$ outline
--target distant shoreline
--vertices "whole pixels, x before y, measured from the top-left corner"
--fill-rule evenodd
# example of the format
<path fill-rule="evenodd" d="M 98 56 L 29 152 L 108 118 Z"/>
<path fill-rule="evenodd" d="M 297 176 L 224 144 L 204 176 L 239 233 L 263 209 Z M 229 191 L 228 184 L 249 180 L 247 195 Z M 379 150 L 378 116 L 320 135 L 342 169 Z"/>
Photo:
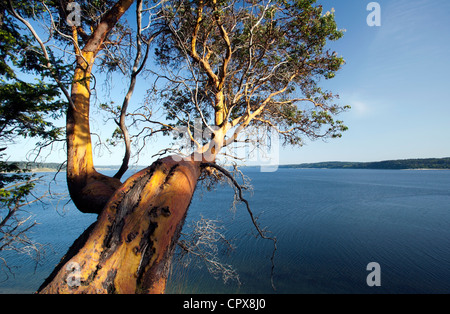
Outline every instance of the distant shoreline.
<path fill-rule="evenodd" d="M 450 169 L 446 168 L 418 168 L 414 169 L 400 169 L 398 170 L 411 171 L 435 171 L 450 170 Z"/>
<path fill-rule="evenodd" d="M 286 165 L 281 165 L 278 167 L 283 168 L 324 169 L 368 169 L 391 170 L 450 170 L 450 158 L 427 158 L 425 159 L 412 159 L 390 160 L 375 162 L 339 162 L 335 161 L 329 162 L 309 163 Z"/>
<path fill-rule="evenodd" d="M 51 168 L 33 168 L 26 170 L 32 173 L 51 172 L 57 172 L 58 170 L 59 169 Z M 95 169 L 98 171 L 103 171 L 107 170 L 116 171 L 120 168 L 119 167 L 115 168 L 111 167 L 96 167 Z M 62 168 L 64 169 L 60 169 L 59 172 L 66 172 L 66 168 Z"/>
<path fill-rule="evenodd" d="M 389 160 L 374 162 L 346 162 L 336 161 L 309 163 L 279 165 L 278 168 L 311 169 L 363 169 L 396 170 L 450 170 L 450 157 L 445 158 L 435 158 L 413 159 L 407 159 Z M 59 171 L 62 172 L 66 172 L 66 167 L 59 163 L 43 163 L 21 162 L 9 162 L 17 164 L 20 169 L 27 169 L 30 173 L 53 172 Z M 116 170 L 120 167 L 116 165 L 106 166 L 96 166 L 96 169 L 100 171 L 111 170 Z M 137 169 L 145 166 L 135 166 Z M 247 166 L 250 167 L 258 167 L 258 165 L 253 166 Z"/>
<path fill-rule="evenodd" d="M 62 163 L 44 163 L 46 162 L 40 163 L 30 162 L 18 161 L 20 162 L 15 161 L 11 161 L 6 163 L 11 164 L 16 164 L 19 169 L 26 169 L 25 173 L 26 172 L 36 173 L 47 172 L 66 172 L 66 165 Z M 117 170 L 121 167 L 116 165 L 106 166 L 101 165 L 94 168 L 99 171 L 112 170 L 112 171 Z"/>

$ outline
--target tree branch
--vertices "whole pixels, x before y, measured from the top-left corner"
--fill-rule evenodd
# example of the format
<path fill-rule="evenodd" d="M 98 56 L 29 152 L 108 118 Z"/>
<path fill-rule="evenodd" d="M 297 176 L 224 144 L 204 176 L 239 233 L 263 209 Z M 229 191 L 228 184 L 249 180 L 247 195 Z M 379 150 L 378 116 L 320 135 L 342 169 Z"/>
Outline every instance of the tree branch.
<path fill-rule="evenodd" d="M 273 250 L 271 258 L 272 267 L 271 270 L 271 284 L 274 290 L 276 290 L 273 279 L 274 270 L 275 266 L 274 261 L 275 255 L 277 248 L 277 238 L 273 237 L 267 236 L 267 232 L 261 229 L 253 214 L 252 210 L 250 209 L 249 202 L 243 197 L 242 192 L 242 188 L 236 180 L 227 170 L 220 166 L 215 163 L 205 162 L 200 165 L 204 168 L 207 167 L 211 167 L 216 169 L 226 176 L 232 183 L 236 189 L 239 200 L 245 204 L 248 213 L 251 219 L 252 223 L 256 229 L 258 233 L 261 238 L 271 240 L 273 243 Z"/>
<path fill-rule="evenodd" d="M 117 23 L 122 16 L 128 9 L 135 0 L 118 0 L 115 4 L 102 18 L 100 22 L 93 32 L 90 36 L 86 44 L 83 49 L 84 52 L 94 52 L 95 55 L 101 48 L 102 44 L 105 39 L 107 35 L 113 28 Z"/>
<path fill-rule="evenodd" d="M 150 44 L 154 37 L 153 35 L 146 43 L 146 50 L 144 58 L 140 66 L 139 65 L 142 55 L 141 47 L 142 45 L 142 27 L 141 23 L 142 15 L 142 0 L 137 0 L 136 7 L 136 21 L 137 25 L 136 40 L 136 55 L 131 75 L 130 83 L 128 91 L 124 99 L 121 110 L 120 119 L 118 125 L 122 132 L 124 138 L 125 150 L 124 157 L 121 166 L 118 171 L 113 177 L 120 179 L 127 170 L 131 154 L 131 142 L 129 133 L 125 122 L 125 118 L 127 113 L 128 105 L 134 91 L 135 86 L 138 74 L 142 71 L 148 57 Z"/>
<path fill-rule="evenodd" d="M 203 0 L 200 0 L 197 12 L 197 17 L 196 24 L 193 31 L 191 43 L 191 47 L 190 54 L 193 59 L 200 64 L 216 87 L 219 85 L 219 79 L 212 69 L 208 61 L 198 55 L 196 46 L 197 42 L 198 33 L 200 29 L 200 24 L 202 19 L 204 4 Z"/>
<path fill-rule="evenodd" d="M 33 36 L 39 44 L 47 62 L 46 66 L 50 71 L 52 77 L 55 81 L 65 96 L 68 101 L 70 106 L 74 109 L 74 104 L 70 94 L 61 81 L 58 75 L 57 71 L 52 64 L 45 45 L 41 38 L 39 36 L 30 23 L 17 13 L 17 12 L 14 8 L 11 0 L 8 0 L 9 10 L 13 16 L 25 25 L 29 29 Z"/>
<path fill-rule="evenodd" d="M 226 51 L 226 55 L 223 61 L 223 63 L 220 69 L 218 79 L 218 86 L 217 86 L 219 90 L 222 90 L 223 86 L 224 85 L 227 72 L 227 68 L 228 64 L 230 61 L 232 56 L 232 52 L 231 43 L 227 32 L 224 27 L 220 22 L 220 17 L 217 11 L 217 0 L 213 0 L 214 17 L 217 25 L 220 31 L 222 38 L 223 39 L 225 43 L 227 48 Z"/>

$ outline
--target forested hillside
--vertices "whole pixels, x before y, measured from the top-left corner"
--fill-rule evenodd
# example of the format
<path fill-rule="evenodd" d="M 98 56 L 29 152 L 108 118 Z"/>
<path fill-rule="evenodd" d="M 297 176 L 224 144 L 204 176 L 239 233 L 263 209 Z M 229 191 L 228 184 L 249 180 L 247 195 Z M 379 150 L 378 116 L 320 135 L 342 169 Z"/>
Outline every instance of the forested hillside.
<path fill-rule="evenodd" d="M 317 168 L 340 169 L 400 169 L 398 170 L 407 169 L 450 169 L 450 158 L 430 158 L 426 159 L 414 159 L 394 160 L 390 160 L 375 162 L 329 162 L 307 163 L 292 165 L 284 165 L 279 167 L 288 168 Z"/>

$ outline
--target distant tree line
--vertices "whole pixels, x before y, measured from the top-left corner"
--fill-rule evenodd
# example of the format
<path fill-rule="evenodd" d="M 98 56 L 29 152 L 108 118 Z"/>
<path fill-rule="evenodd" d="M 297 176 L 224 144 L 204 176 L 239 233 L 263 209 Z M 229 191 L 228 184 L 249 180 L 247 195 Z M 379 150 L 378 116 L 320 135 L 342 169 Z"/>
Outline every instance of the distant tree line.
<path fill-rule="evenodd" d="M 279 166 L 282 168 L 315 168 L 338 169 L 396 169 L 400 170 L 409 169 L 450 169 L 450 157 L 448 158 L 438 158 L 416 159 L 390 160 L 375 162 L 338 162 L 334 161 L 326 162 L 308 163 L 285 165 Z M 30 171 L 42 169 L 62 170 L 66 170 L 66 166 L 59 163 L 43 163 L 19 161 L 21 162 L 5 162 L 9 165 Z M 109 167 L 115 168 L 114 169 L 119 167 L 117 165 Z M 102 168 L 108 166 L 100 166 Z M 4 169 L 7 171 L 8 168 Z"/>
<path fill-rule="evenodd" d="M 390 160 L 375 162 L 330 162 L 308 163 L 292 165 L 283 165 L 282 168 L 316 168 L 339 169 L 395 169 L 399 170 L 410 169 L 450 169 L 450 158 L 429 158 L 427 159 L 414 159 L 394 160 Z"/>
<path fill-rule="evenodd" d="M 17 162 L 4 162 L 7 164 L 16 167 L 14 168 L 22 169 L 22 171 L 32 171 L 42 169 L 61 170 L 65 170 L 67 166 L 60 164 L 62 163 L 46 163 L 32 162 L 21 161 Z M 7 170 L 10 168 L 5 168 L 5 172 L 12 172 Z"/>

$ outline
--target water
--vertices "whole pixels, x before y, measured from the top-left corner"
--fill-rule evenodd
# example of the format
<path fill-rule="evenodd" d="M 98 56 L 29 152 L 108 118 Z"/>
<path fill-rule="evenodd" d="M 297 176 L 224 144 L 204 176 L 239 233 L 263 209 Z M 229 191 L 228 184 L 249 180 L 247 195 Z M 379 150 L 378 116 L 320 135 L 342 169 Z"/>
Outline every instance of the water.
<path fill-rule="evenodd" d="M 271 266 L 272 242 L 255 237 L 256 232 L 243 205 L 238 205 L 236 212 L 230 211 L 233 195 L 232 189 L 225 185 L 212 192 L 197 190 L 191 205 L 185 226 L 202 217 L 220 220 L 226 228 L 224 232 L 236 248 L 228 254 L 220 254 L 220 261 L 232 265 L 239 274 L 241 285 L 232 280 L 224 284 L 220 278 L 216 280 L 207 271 L 205 267 L 199 268 L 193 262 L 188 269 L 175 260 L 167 288 L 167 293 L 450 293 L 450 171 L 341 170 L 319 169 L 281 169 L 273 173 L 260 173 L 257 168 L 248 168 L 244 171 L 252 179 L 253 195 L 245 194 L 261 226 L 267 228 L 278 239 L 273 280 L 276 290 L 271 286 Z M 45 209 L 36 205 L 32 210 L 41 224 L 34 229 L 33 238 L 48 245 L 45 258 L 38 267 L 28 258 L 8 255 L 10 263 L 21 266 L 14 270 L 16 276 L 0 283 L 0 293 L 15 292 L 30 293 L 36 290 L 78 235 L 95 220 L 95 215 L 80 214 L 70 203 L 62 215 L 51 206 Z M 365 269 L 370 262 L 378 262 L 381 267 L 381 287 L 367 287 L 366 278 L 370 272 Z M 64 177 L 61 174 L 56 190 L 65 192 Z M 59 212 L 64 203 L 60 201 Z M 5 276 L 0 273 L 0 282 Z"/>

